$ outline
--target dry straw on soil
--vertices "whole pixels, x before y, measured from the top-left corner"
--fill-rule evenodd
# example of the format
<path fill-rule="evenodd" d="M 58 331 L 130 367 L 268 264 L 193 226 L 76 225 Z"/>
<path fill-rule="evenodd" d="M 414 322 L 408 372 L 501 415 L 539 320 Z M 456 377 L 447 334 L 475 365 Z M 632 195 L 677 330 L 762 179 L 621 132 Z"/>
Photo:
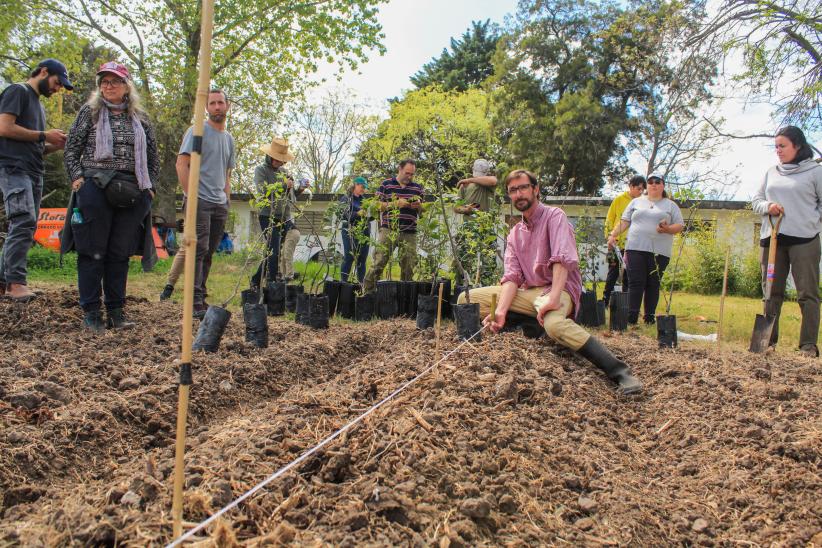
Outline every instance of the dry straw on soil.
<path fill-rule="evenodd" d="M 753 355 L 731 351 L 720 357 L 699 347 L 659 352 L 652 340 L 630 335 L 607 338 L 606 343 L 633 365 L 648 391 L 637 399 L 620 398 L 597 370 L 557 346 L 508 333 L 472 344 L 316 458 L 232 512 L 203 539 L 210 546 L 328 543 L 336 545 L 458 545 L 617 544 L 657 545 L 670 543 L 799 545 L 822 538 L 822 420 L 822 369 L 818 360 Z M 171 364 L 179 346 L 179 309 L 172 304 L 129 301 L 129 311 L 142 328 L 94 338 L 80 331 L 76 294 L 52 291 L 25 308 L 0 300 L 0 323 L 5 328 L 0 366 L 0 490 L 3 494 L 0 543 L 55 545 L 112 544 L 159 545 L 170 540 L 170 507 L 176 372 Z M 431 333 L 417 333 L 409 320 L 338 326 L 319 333 L 286 321 L 271 321 L 272 347 L 262 353 L 244 343 L 241 324 L 233 322 L 217 355 L 197 355 L 189 434 L 185 518 L 193 523 L 204 518 L 350 420 L 433 362 Z"/>

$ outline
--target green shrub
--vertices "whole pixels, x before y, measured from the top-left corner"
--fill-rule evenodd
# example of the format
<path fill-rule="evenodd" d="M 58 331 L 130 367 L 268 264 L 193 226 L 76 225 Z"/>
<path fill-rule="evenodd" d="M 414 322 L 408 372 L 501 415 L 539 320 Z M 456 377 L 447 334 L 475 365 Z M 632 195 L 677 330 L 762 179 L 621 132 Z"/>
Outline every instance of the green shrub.
<path fill-rule="evenodd" d="M 758 253 L 759 249 L 755 249 L 741 257 L 737 257 L 735 261 L 735 266 L 738 273 L 732 288 L 733 293 L 740 296 L 755 298 L 762 298 L 761 277 L 761 268 Z"/>
<path fill-rule="evenodd" d="M 60 264 L 60 253 L 43 247 L 39 245 L 35 245 L 29 250 L 27 266 L 29 271 L 52 272 L 60 272 L 71 273 L 76 271 L 77 263 L 76 254 L 72 253 L 68 254 L 63 257 L 63 265 L 61 269 Z"/>
<path fill-rule="evenodd" d="M 717 240 L 712 229 L 694 230 L 687 234 L 684 248 L 677 268 L 676 264 L 683 236 L 679 236 L 675 239 L 671 261 L 665 273 L 663 280 L 663 286 L 670 292 L 671 284 L 675 284 L 674 291 L 681 290 L 702 294 L 718 294 L 722 291 L 726 245 Z M 728 287 L 732 288 L 736 282 L 737 272 L 734 268 L 729 267 L 728 280 Z"/>

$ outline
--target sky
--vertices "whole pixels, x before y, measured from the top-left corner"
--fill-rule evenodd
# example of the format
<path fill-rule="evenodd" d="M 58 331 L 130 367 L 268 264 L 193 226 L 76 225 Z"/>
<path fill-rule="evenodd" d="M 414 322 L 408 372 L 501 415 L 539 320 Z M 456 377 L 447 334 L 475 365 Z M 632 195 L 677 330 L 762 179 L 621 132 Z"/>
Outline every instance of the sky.
<path fill-rule="evenodd" d="M 506 16 L 515 13 L 517 0 L 392 0 L 380 7 L 379 19 L 385 34 L 384 44 L 387 50 L 383 56 L 374 55 L 368 62 L 360 66 L 357 72 L 345 72 L 338 83 L 332 76 L 335 70 L 329 66 L 321 67 L 317 77 L 329 79 L 324 86 L 339 86 L 352 89 L 360 98 L 374 105 L 384 113 L 387 109 L 387 100 L 401 95 L 403 91 L 413 89 L 410 77 L 424 65 L 450 45 L 450 38 L 459 36 L 470 27 L 472 21 L 489 19 L 494 23 L 502 24 Z M 710 166 L 733 171 L 741 180 L 734 199 L 749 200 L 761 182 L 767 168 L 777 163 L 771 139 L 760 139 L 732 140 L 722 154 L 718 156 Z M 770 108 L 763 106 L 747 105 L 740 99 L 725 99 L 720 114 L 726 118 L 725 132 L 737 135 L 772 133 L 777 129 L 770 117 Z M 641 173 L 645 171 L 642 162 L 633 160 L 631 165 Z"/>

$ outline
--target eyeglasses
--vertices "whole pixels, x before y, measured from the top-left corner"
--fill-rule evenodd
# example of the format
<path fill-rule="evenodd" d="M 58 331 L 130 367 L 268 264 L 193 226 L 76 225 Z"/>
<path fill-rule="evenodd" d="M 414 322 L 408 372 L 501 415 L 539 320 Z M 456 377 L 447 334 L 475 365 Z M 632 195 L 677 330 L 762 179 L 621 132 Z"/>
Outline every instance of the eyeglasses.
<path fill-rule="evenodd" d="M 121 78 L 115 78 L 111 79 L 104 79 L 100 81 L 100 87 L 106 86 L 113 87 L 119 86 L 124 84 L 126 81 Z"/>
<path fill-rule="evenodd" d="M 528 189 L 532 188 L 532 186 L 530 183 L 526 184 L 525 184 L 514 187 L 509 187 L 507 192 L 509 196 L 513 196 Z"/>
<path fill-rule="evenodd" d="M 660 180 L 657 179 L 647 180 L 647 184 L 651 185 L 654 184 L 664 184 L 664 182 Z"/>

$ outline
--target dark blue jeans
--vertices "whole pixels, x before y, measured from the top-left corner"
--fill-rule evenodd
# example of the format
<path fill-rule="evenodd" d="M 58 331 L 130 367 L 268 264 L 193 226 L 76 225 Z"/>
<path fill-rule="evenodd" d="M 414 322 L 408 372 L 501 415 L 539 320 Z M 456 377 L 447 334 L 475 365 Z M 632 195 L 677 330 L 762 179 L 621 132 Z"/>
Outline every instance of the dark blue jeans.
<path fill-rule="evenodd" d="M 369 248 L 367 241 L 363 242 L 358 241 L 349 231 L 348 227 L 342 227 L 342 237 L 344 253 L 341 269 L 341 280 L 348 283 L 352 266 L 356 261 L 356 274 L 358 282 L 362 283 L 366 273 L 366 261 L 368 256 Z M 369 232 L 367 226 L 362 237 L 369 238 Z"/>
<path fill-rule="evenodd" d="M 142 200 L 132 207 L 126 208 L 113 207 L 108 202 L 103 191 L 96 186 L 93 180 L 87 178 L 77 193 L 77 204 L 84 221 L 80 224 L 72 224 L 75 248 L 78 254 L 78 284 L 81 306 L 85 311 L 98 310 L 101 306 L 101 291 L 104 295 L 105 305 L 108 310 L 122 308 L 125 303 L 129 260 L 137 251 L 144 232 L 143 222 L 151 207 L 151 198 L 147 191 L 143 192 Z M 71 221 L 71 212 L 67 212 L 66 223 Z"/>
<path fill-rule="evenodd" d="M 268 234 L 267 245 L 267 257 L 263 259 L 251 279 L 251 284 L 255 286 L 260 286 L 263 268 L 265 265 L 265 271 L 266 281 L 275 281 L 279 276 L 279 258 L 282 239 L 290 228 L 294 226 L 292 221 L 287 221 L 281 224 L 276 218 L 272 224 L 270 217 L 266 216 L 259 216 L 258 218 L 262 232 Z M 270 232 L 267 232 L 270 226 Z"/>

